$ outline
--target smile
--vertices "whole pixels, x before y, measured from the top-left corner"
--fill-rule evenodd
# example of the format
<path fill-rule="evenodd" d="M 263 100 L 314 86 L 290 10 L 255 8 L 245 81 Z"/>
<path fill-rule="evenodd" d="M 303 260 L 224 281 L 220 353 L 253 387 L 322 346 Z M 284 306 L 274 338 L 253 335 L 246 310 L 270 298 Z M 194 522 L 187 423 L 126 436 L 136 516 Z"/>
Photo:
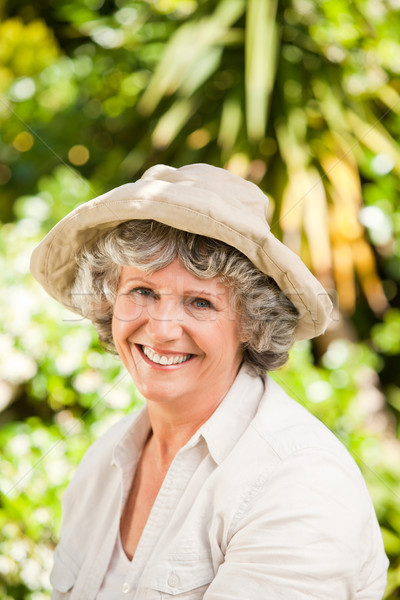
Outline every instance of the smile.
<path fill-rule="evenodd" d="M 177 354 L 168 356 L 159 354 L 150 347 L 141 345 L 140 347 L 142 351 L 149 360 L 156 364 L 165 366 L 181 364 L 189 360 L 193 355 L 191 354 L 183 354 L 181 355 Z"/>

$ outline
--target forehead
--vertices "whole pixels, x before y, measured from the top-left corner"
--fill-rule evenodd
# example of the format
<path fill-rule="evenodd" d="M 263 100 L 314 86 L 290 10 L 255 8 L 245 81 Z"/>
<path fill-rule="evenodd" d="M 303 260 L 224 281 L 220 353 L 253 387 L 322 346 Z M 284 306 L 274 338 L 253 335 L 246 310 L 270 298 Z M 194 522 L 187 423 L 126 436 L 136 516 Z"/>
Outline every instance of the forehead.
<path fill-rule="evenodd" d="M 198 277 L 186 269 L 182 263 L 176 258 L 171 264 L 166 267 L 150 273 L 143 269 L 132 266 L 126 266 L 122 267 L 120 279 L 120 286 L 130 282 L 146 283 L 160 289 L 171 289 L 183 291 L 188 290 L 203 290 L 211 293 L 226 294 L 229 290 L 226 284 L 223 282 L 221 277 L 217 276 L 205 279 Z"/>

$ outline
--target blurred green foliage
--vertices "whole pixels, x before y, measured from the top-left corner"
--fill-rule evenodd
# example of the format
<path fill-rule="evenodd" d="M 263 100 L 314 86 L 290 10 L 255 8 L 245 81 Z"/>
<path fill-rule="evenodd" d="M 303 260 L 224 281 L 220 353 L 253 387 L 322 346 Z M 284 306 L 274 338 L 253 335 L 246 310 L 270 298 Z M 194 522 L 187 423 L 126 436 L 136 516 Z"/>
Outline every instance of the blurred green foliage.
<path fill-rule="evenodd" d="M 372 495 L 391 562 L 386 600 L 400 599 L 400 454 L 398 436 L 400 405 L 400 294 L 400 207 L 399 202 L 400 132 L 400 13 L 395 2 L 376 0 L 322 0 L 222 0 L 216 3 L 209 0 L 43 0 L 34 3 L 23 0 L 0 0 L 0 258 L 0 491 L 0 598 L 42 600 L 49 597 L 48 572 L 60 522 L 60 497 L 87 446 L 113 422 L 142 402 L 118 360 L 100 349 L 91 325 L 47 298 L 28 274 L 30 252 L 46 231 L 76 205 L 119 184 L 132 180 L 157 161 L 175 166 L 201 161 L 225 167 L 258 183 L 270 195 L 273 232 L 303 257 L 328 289 L 338 289 L 334 328 L 314 343 L 297 343 L 287 366 L 273 377 L 331 428 L 350 450 L 363 472 Z"/>

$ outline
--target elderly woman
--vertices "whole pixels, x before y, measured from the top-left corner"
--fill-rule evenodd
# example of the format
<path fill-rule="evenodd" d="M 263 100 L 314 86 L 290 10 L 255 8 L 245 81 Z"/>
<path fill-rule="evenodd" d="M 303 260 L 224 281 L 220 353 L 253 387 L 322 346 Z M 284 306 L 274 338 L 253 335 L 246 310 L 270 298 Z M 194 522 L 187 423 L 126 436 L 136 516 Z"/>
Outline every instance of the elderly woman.
<path fill-rule="evenodd" d="M 201 164 L 176 169 L 160 165 L 151 168 L 137 183 L 124 185 L 77 208 L 54 228 L 33 253 L 32 272 L 49 293 L 66 306 L 93 321 L 106 348 L 117 352 L 147 404 L 139 413 L 125 417 L 91 446 L 64 495 L 62 531 L 51 576 L 54 600 L 176 599 L 199 600 L 381 600 L 385 588 L 387 561 L 372 504 L 360 472 L 343 446 L 320 422 L 294 401 L 265 373 L 284 365 L 292 342 L 321 334 L 329 321 L 331 302 L 323 289 L 298 257 L 272 236 L 266 219 L 268 200 L 256 186 L 224 170 Z"/>

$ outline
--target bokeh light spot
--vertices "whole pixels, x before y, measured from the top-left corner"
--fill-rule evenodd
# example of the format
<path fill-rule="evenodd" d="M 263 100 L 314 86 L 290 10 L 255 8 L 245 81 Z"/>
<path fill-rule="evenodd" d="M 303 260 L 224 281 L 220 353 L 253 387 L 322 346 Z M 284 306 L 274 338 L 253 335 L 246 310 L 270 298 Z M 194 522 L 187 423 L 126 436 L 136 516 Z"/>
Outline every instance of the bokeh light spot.
<path fill-rule="evenodd" d="M 306 390 L 306 394 L 309 400 L 315 403 L 323 402 L 329 398 L 332 392 L 331 385 L 326 381 L 321 380 L 313 382 L 307 386 Z"/>
<path fill-rule="evenodd" d="M 371 160 L 371 165 L 375 172 L 379 175 L 384 175 L 388 173 L 393 169 L 394 165 L 394 161 L 391 157 L 384 153 L 379 153 Z"/>
<path fill-rule="evenodd" d="M 32 78 L 28 77 L 24 77 L 16 80 L 11 88 L 10 93 L 11 98 L 15 101 L 23 101 L 28 99 L 32 97 L 36 91 L 36 87 L 35 83 Z"/>
<path fill-rule="evenodd" d="M 271 137 L 267 137 L 263 139 L 262 139 L 259 145 L 260 150 L 263 155 L 266 156 L 271 156 L 275 154 L 277 150 L 277 145 L 276 141 L 272 138 Z"/>
<path fill-rule="evenodd" d="M 93 30 L 92 35 L 93 40 L 98 44 L 107 49 L 115 48 L 119 47 L 123 44 L 124 40 L 124 32 L 119 29 L 113 29 L 109 27 L 101 26 L 102 27 L 97 27 Z"/>
<path fill-rule="evenodd" d="M 89 151 L 87 147 L 83 145 L 76 145 L 71 147 L 68 153 L 68 158 L 71 163 L 76 166 L 81 166 L 87 163 L 90 157 Z"/>
<path fill-rule="evenodd" d="M 372 242 L 377 245 L 382 245 L 386 244 L 391 240 L 392 234 L 392 224 L 389 217 L 377 206 L 366 206 L 361 209 L 359 213 L 359 220 L 364 226 L 368 228 Z"/>
<path fill-rule="evenodd" d="M 8 166 L 4 164 L 0 164 L 0 185 L 4 185 L 8 183 L 11 178 L 12 174 L 11 170 Z"/>
<path fill-rule="evenodd" d="M 119 23 L 124 26 L 132 25 L 136 21 L 138 17 L 138 12 L 135 8 L 131 7 L 123 7 L 115 13 L 115 20 Z"/>
<path fill-rule="evenodd" d="M 200 149 L 207 145 L 210 141 L 211 137 L 209 132 L 205 129 L 198 129 L 190 134 L 187 139 L 187 143 L 190 148 L 195 149 Z"/>
<path fill-rule="evenodd" d="M 286 98 L 290 101 L 300 101 L 302 93 L 302 88 L 301 84 L 297 81 L 292 79 L 288 79 L 284 84 L 284 93 Z"/>
<path fill-rule="evenodd" d="M 26 131 L 21 132 L 14 138 L 13 143 L 14 148 L 20 152 L 24 152 L 29 151 L 32 147 L 34 143 L 34 139 L 32 135 Z"/>

